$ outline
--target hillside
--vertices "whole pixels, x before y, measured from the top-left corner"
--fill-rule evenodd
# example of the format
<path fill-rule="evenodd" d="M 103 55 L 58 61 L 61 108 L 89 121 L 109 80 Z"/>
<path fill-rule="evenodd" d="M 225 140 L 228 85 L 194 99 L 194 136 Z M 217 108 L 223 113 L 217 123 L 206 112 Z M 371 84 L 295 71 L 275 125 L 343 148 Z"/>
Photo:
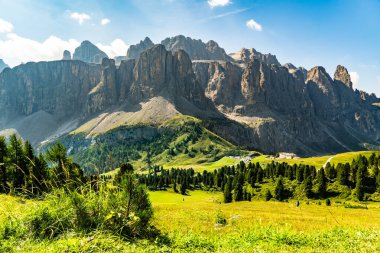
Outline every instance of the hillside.
<path fill-rule="evenodd" d="M 158 125 L 150 125 L 141 123 L 137 125 L 124 125 L 113 129 L 104 133 L 96 132 L 91 128 L 82 127 L 59 139 L 69 150 L 69 154 L 89 172 L 93 172 L 97 170 L 103 173 L 118 167 L 123 163 L 128 162 L 132 163 L 135 167 L 144 169 L 151 165 L 159 165 L 168 168 L 172 167 L 215 168 L 225 165 L 237 164 L 238 160 L 226 156 L 243 156 L 249 153 L 239 148 L 211 132 L 205 128 L 200 120 L 189 116 L 184 116 L 178 115 Z M 47 147 L 54 144 L 56 142 L 51 142 Z"/>

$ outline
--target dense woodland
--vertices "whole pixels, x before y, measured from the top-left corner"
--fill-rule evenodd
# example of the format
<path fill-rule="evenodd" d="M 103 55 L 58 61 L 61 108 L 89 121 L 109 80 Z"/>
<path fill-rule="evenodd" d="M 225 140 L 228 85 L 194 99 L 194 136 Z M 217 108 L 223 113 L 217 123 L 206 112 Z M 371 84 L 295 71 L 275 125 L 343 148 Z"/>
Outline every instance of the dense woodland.
<path fill-rule="evenodd" d="M 235 166 L 226 166 L 211 172 L 207 171 L 203 171 L 202 173 L 196 172 L 192 169 L 177 169 L 165 170 L 160 167 L 155 167 L 146 175 L 139 175 L 140 182 L 145 184 L 152 190 L 165 190 L 168 188 L 173 188 L 173 190 L 182 194 L 187 194 L 189 190 L 200 189 L 205 190 L 222 191 L 224 194 L 224 202 L 249 200 L 266 184 L 270 184 L 274 185 L 273 189 L 269 189 L 262 195 L 267 200 L 273 198 L 281 201 L 290 198 L 298 198 L 323 199 L 339 195 L 343 190 L 350 193 L 348 197 L 360 200 L 366 200 L 370 198 L 370 195 L 376 192 L 380 192 L 380 155 L 372 154 L 368 159 L 364 156 L 359 156 L 350 163 L 334 165 L 328 163 L 325 168 L 317 169 L 313 166 L 271 162 L 263 168 L 259 163 L 254 164 L 252 163 L 246 164 L 242 162 Z M 327 190 L 331 188 L 334 190 Z"/>

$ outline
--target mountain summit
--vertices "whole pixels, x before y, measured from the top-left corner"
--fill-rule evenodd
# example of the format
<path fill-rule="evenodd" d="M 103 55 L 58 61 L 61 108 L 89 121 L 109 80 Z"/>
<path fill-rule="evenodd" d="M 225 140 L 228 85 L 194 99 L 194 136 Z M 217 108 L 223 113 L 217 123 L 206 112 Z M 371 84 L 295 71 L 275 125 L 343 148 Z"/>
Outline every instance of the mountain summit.
<path fill-rule="evenodd" d="M 83 41 L 79 47 L 75 49 L 75 51 L 73 55 L 73 60 L 78 60 L 83 61 L 89 63 L 95 63 L 99 64 L 101 63 L 103 58 L 108 58 L 107 54 L 106 54 L 93 44 L 90 42 L 86 40 L 87 41 Z"/>

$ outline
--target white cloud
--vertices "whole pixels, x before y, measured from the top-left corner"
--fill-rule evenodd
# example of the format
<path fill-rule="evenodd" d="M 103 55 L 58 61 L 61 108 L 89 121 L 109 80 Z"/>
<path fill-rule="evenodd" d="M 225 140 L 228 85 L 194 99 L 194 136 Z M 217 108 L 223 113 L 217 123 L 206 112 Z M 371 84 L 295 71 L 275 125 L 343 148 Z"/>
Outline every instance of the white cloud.
<path fill-rule="evenodd" d="M 76 21 L 80 24 L 82 24 L 86 21 L 91 19 L 91 16 L 85 13 L 83 13 L 73 12 L 72 14 L 71 12 L 70 18 Z"/>
<path fill-rule="evenodd" d="M 64 50 L 69 50 L 72 54 L 80 44 L 80 42 L 74 39 L 64 40 L 55 36 L 51 36 L 42 42 L 37 41 L 27 38 L 22 37 L 14 33 L 7 33 L 4 39 L 0 39 L 0 59 L 3 59 L 6 63 L 12 67 L 24 63 L 32 61 L 36 62 L 41 61 L 45 61 L 58 60 L 62 59 Z M 122 39 L 116 39 L 109 44 L 95 44 L 111 58 L 117 56 L 125 56 L 129 47 Z"/>
<path fill-rule="evenodd" d="M 211 8 L 217 7 L 221 7 L 229 5 L 232 2 L 229 0 L 208 0 L 208 3 Z"/>
<path fill-rule="evenodd" d="M 51 36 L 44 41 L 40 42 L 25 38 L 13 33 L 8 33 L 5 39 L 0 39 L 0 59 L 4 59 L 7 64 L 13 67 L 23 62 L 36 61 L 41 61 L 58 60 L 62 59 L 64 49 L 73 52 L 76 47 L 80 45 L 80 43 L 73 39 L 66 41 L 54 36 Z"/>
<path fill-rule="evenodd" d="M 111 22 L 108 18 L 103 18 L 100 23 L 102 26 L 105 26 Z"/>
<path fill-rule="evenodd" d="M 129 47 L 123 40 L 119 39 L 114 39 L 116 40 L 112 41 L 110 45 L 104 45 L 100 43 L 96 44 L 97 47 L 103 51 L 111 58 L 113 58 L 117 56 L 125 56 Z"/>
<path fill-rule="evenodd" d="M 247 21 L 246 24 L 246 25 L 249 29 L 258 31 L 262 31 L 262 25 L 258 23 L 253 19 L 251 19 Z"/>
<path fill-rule="evenodd" d="M 0 18 L 0 33 L 7 33 L 12 32 L 13 28 L 14 28 L 12 23 L 9 22 Z"/>
<path fill-rule="evenodd" d="M 358 89 L 358 88 L 360 81 L 360 77 L 358 73 L 356 72 L 349 72 L 351 79 L 351 80 L 353 84 L 353 88 Z"/>

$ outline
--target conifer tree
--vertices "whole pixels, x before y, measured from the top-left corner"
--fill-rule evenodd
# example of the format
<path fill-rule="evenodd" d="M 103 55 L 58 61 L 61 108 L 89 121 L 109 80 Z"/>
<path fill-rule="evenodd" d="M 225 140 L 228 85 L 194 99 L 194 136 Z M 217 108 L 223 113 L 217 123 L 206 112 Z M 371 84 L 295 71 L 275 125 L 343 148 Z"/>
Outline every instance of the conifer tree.
<path fill-rule="evenodd" d="M 0 136 L 0 193 L 6 193 L 8 192 L 7 181 L 8 180 L 7 175 L 7 168 L 6 170 L 7 165 L 6 162 L 8 154 L 8 150 L 5 138 L 2 136 Z"/>
<path fill-rule="evenodd" d="M 278 179 L 276 184 L 274 196 L 275 198 L 276 199 L 280 201 L 284 200 L 285 196 L 284 198 L 285 192 L 283 182 L 283 178 L 280 176 Z"/>
<path fill-rule="evenodd" d="M 311 177 L 311 175 L 309 175 L 304 181 L 304 188 L 305 194 L 307 198 L 311 198 L 313 194 L 312 189 L 313 185 Z"/>
<path fill-rule="evenodd" d="M 227 181 L 224 188 L 224 203 L 231 203 L 232 201 L 232 192 L 231 194 L 232 188 L 232 184 L 230 176 L 229 178 L 228 176 Z"/>
<path fill-rule="evenodd" d="M 325 197 L 326 193 L 327 185 L 327 179 L 325 175 L 325 172 L 323 168 L 322 168 L 318 171 L 317 176 L 317 192 L 319 196 L 324 197 Z"/>

